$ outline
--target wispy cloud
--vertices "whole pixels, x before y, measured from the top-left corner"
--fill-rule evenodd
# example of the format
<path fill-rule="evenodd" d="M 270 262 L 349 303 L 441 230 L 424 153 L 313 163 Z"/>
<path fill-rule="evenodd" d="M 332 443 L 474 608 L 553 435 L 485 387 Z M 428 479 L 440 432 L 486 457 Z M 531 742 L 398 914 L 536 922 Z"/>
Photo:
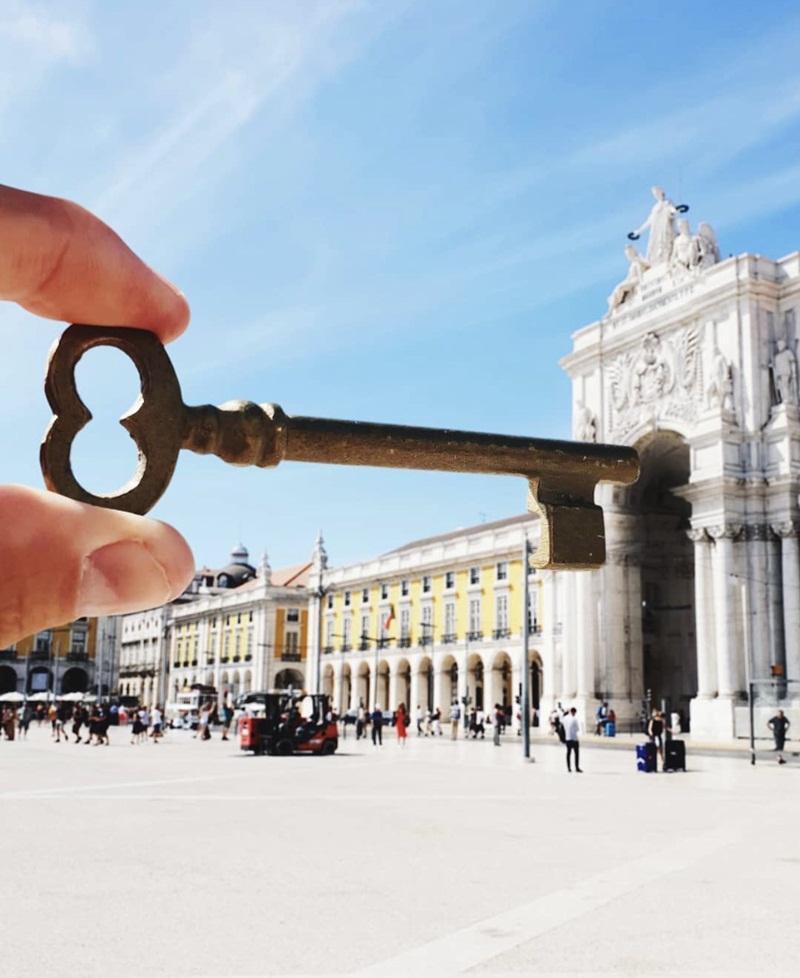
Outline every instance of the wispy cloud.
<path fill-rule="evenodd" d="M 0 10 L 0 113 L 13 102 L 41 85 L 55 68 L 63 66 L 77 66 L 91 56 L 94 50 L 94 40 L 82 7 L 67 2 L 55 10 L 43 5 L 5 0 Z"/>

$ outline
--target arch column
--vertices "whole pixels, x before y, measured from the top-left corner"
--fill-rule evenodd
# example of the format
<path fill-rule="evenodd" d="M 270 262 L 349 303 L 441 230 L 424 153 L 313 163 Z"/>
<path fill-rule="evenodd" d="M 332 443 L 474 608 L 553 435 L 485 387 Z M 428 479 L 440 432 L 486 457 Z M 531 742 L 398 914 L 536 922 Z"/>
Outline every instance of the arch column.
<path fill-rule="evenodd" d="M 737 656 L 736 627 L 736 603 L 734 591 L 734 575 L 735 565 L 734 542 L 742 533 L 742 524 L 728 523 L 709 528 L 709 533 L 715 542 L 712 560 L 714 591 L 714 626 L 717 657 L 717 676 L 719 697 L 734 698 L 741 688 Z"/>
<path fill-rule="evenodd" d="M 783 623 L 786 667 L 785 674 L 787 679 L 800 680 L 800 550 L 798 546 L 798 535 L 800 524 L 794 521 L 787 521 L 772 527 L 776 534 L 780 537 L 781 555 Z"/>
<path fill-rule="evenodd" d="M 701 699 L 709 699 L 716 695 L 718 684 L 717 666 L 714 642 L 714 625 L 712 613 L 716 610 L 709 599 L 712 593 L 711 580 L 711 540 L 705 528 L 695 528 L 686 532 L 694 547 L 695 626 L 698 684 L 697 696 Z"/>

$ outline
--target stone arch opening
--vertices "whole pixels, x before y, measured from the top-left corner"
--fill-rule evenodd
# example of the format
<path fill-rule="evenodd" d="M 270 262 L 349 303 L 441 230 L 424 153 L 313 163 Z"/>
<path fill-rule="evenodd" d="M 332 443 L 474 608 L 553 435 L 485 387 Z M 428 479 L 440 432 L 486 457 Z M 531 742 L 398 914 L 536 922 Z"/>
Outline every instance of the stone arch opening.
<path fill-rule="evenodd" d="M 302 690 L 303 686 L 303 675 L 299 670 L 293 669 L 282 669 L 276 674 L 275 681 L 275 688 L 278 690 L 285 690 L 289 689 L 298 690 Z M 238 688 L 238 675 L 234 677 L 234 685 Z"/>
<path fill-rule="evenodd" d="M 506 651 L 497 652 L 492 664 L 492 697 L 491 708 L 496 703 L 501 705 L 506 712 L 511 708 L 513 695 L 512 686 L 512 665 L 510 656 Z"/>
<path fill-rule="evenodd" d="M 62 694 L 77 692 L 85 693 L 88 689 L 89 681 L 89 677 L 85 670 L 77 667 L 71 667 L 64 672 L 60 682 Z"/>
<path fill-rule="evenodd" d="M 381 660 L 378 665 L 377 670 L 376 701 L 376 706 L 380 706 L 384 710 L 395 707 L 389 705 L 390 679 L 390 670 L 389 663 L 385 660 Z"/>
<path fill-rule="evenodd" d="M 423 656 L 419 662 L 418 667 L 418 696 L 422 709 L 433 711 L 435 707 L 434 700 L 434 674 L 431 659 L 427 656 Z"/>
<path fill-rule="evenodd" d="M 326 664 L 323 671 L 322 678 L 322 692 L 332 699 L 334 690 L 334 672 L 332 664 Z"/>
<path fill-rule="evenodd" d="M 631 559 L 639 565 L 640 621 L 628 623 L 641 635 L 641 696 L 652 706 L 666 705 L 669 710 L 683 712 L 688 718 L 690 700 L 697 695 L 697 671 L 693 545 L 687 534 L 690 527 L 691 505 L 680 491 L 689 484 L 691 465 L 690 447 L 681 435 L 671 430 L 659 430 L 640 440 L 636 445 L 641 461 L 641 476 L 637 483 L 625 491 L 625 509 L 636 525 Z M 599 691 L 605 699 L 613 700 L 617 692 L 606 679 Z M 601 654 L 607 657 L 611 650 L 609 641 L 603 641 Z M 633 648 L 632 663 L 638 658 Z M 602 673 L 608 677 L 607 663 Z"/>
<path fill-rule="evenodd" d="M 0 668 L 0 695 L 9 692 L 16 692 L 17 680 L 16 672 L 11 666 L 3 665 Z"/>
<path fill-rule="evenodd" d="M 440 668 L 441 670 L 441 696 L 442 702 L 438 705 L 442 710 L 445 716 L 449 715 L 449 708 L 453 703 L 458 701 L 458 685 L 459 673 L 457 661 L 452 655 L 447 655 L 442 660 Z"/>
<path fill-rule="evenodd" d="M 541 700 L 544 694 L 543 685 L 543 667 L 541 657 L 537 651 L 531 650 L 529 661 L 530 675 L 530 703 L 532 709 L 540 710 Z"/>
<path fill-rule="evenodd" d="M 485 710 L 484 693 L 484 666 L 481 656 L 477 653 L 472 653 L 467 660 L 467 694 L 468 700 L 467 709 L 473 707 L 478 710 Z"/>
<path fill-rule="evenodd" d="M 371 671 L 368 663 L 362 662 L 359 667 L 356 679 L 356 694 L 358 698 L 358 704 L 367 708 L 370 704 L 370 695 Z"/>
<path fill-rule="evenodd" d="M 340 692 L 340 698 L 338 707 L 339 713 L 345 712 L 349 707 L 351 701 L 352 685 L 352 678 L 350 665 L 345 663 L 342 668 Z"/>
<path fill-rule="evenodd" d="M 50 669 L 46 667 L 35 667 L 29 673 L 27 685 L 27 693 L 43 692 L 52 690 L 52 673 Z"/>
<path fill-rule="evenodd" d="M 411 668 L 407 659 L 403 658 L 398 661 L 396 668 L 396 698 L 398 702 L 390 705 L 390 709 L 395 709 L 402 703 L 408 712 L 412 709 L 411 702 Z"/>

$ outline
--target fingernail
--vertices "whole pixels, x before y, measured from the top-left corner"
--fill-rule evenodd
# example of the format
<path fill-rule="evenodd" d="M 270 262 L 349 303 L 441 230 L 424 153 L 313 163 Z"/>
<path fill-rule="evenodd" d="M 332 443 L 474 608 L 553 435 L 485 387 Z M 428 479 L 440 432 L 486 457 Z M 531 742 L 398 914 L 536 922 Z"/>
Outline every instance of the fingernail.
<path fill-rule="evenodd" d="M 169 579 L 164 568 L 142 543 L 124 540 L 99 548 L 86 558 L 79 587 L 77 603 L 79 612 L 88 617 L 121 613 L 154 607 L 167 601 L 172 596 Z"/>

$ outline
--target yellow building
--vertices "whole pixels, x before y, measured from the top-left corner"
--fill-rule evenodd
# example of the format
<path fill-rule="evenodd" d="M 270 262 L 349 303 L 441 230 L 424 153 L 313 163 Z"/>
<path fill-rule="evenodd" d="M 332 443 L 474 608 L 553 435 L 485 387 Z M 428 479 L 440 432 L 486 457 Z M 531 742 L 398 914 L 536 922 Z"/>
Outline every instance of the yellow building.
<path fill-rule="evenodd" d="M 310 562 L 273 571 L 264 555 L 258 568 L 250 564 L 247 550 L 240 545 L 232 553 L 229 565 L 217 570 L 201 569 L 195 579 L 195 586 L 182 602 L 169 606 L 168 625 L 168 678 L 162 699 L 171 701 L 178 692 L 199 684 L 214 688 L 221 698 L 235 698 L 241 693 L 264 689 L 303 688 L 308 644 L 308 601 L 306 588 Z"/>
<path fill-rule="evenodd" d="M 446 718 L 453 702 L 482 709 L 497 703 L 512 710 L 520 691 L 522 643 L 526 617 L 529 636 L 532 704 L 538 707 L 542 689 L 542 641 L 541 576 L 532 570 L 529 576 L 530 605 L 527 617 L 523 607 L 523 547 L 526 536 L 534 545 L 538 539 L 538 521 L 527 514 L 417 541 L 366 562 L 335 568 L 314 565 L 310 578 L 312 669 L 318 673 L 320 688 L 331 696 L 338 711 L 379 704 L 384 710 L 403 703 L 412 711 L 440 708 Z"/>
<path fill-rule="evenodd" d="M 109 692 L 110 678 L 113 673 L 116 621 L 112 618 L 79 618 L 72 622 L 31 635 L 0 651 L 0 693 L 15 691 L 23 693 L 52 692 L 60 694 L 95 690 L 98 680 L 98 663 L 103 674 L 101 678 L 104 693 Z"/>

